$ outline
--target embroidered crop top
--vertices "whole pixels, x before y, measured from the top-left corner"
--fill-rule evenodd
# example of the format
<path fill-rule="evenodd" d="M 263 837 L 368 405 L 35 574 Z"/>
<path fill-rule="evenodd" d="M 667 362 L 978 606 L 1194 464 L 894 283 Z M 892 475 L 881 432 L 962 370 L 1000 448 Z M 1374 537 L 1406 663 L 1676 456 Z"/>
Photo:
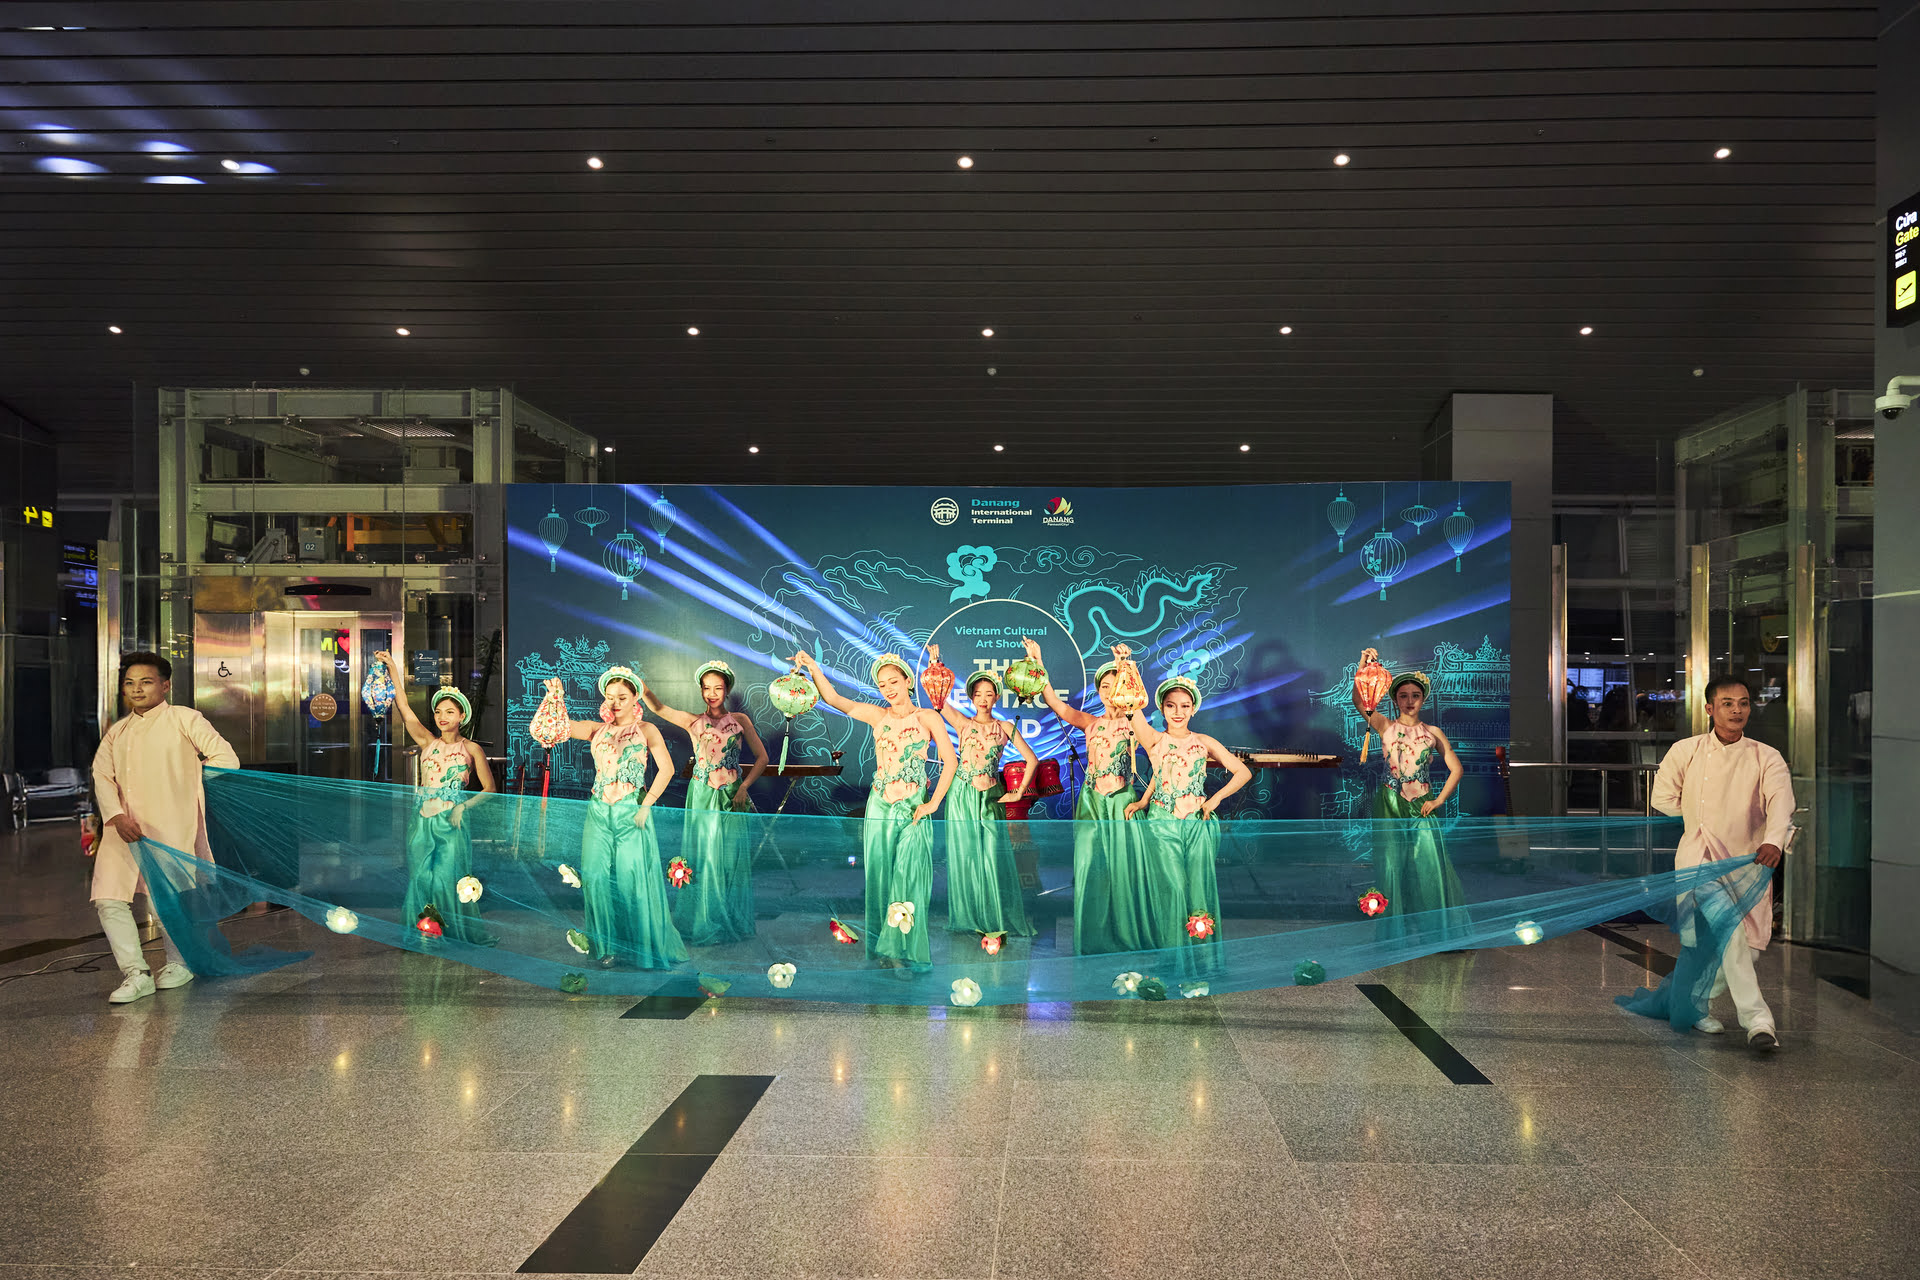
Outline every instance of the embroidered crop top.
<path fill-rule="evenodd" d="M 727 711 L 717 718 L 704 714 L 695 718 L 690 728 L 693 745 L 693 783 L 703 782 L 711 788 L 718 790 L 733 784 L 741 776 L 739 766 L 744 737 L 740 714 Z"/>
<path fill-rule="evenodd" d="M 596 731 L 589 744 L 596 769 L 592 798 L 606 803 L 620 803 L 644 789 L 649 751 L 642 723 L 638 720 L 627 726 L 609 724 Z"/>
<path fill-rule="evenodd" d="M 1206 798 L 1205 784 L 1208 758 L 1206 745 L 1197 735 L 1179 739 L 1164 734 L 1148 752 L 1153 765 L 1155 782 L 1151 802 L 1163 815 L 1184 820 L 1199 813 Z"/>
<path fill-rule="evenodd" d="M 418 761 L 418 781 L 416 789 L 419 800 L 418 812 L 421 817 L 433 817 L 447 812 L 457 805 L 466 786 L 471 759 L 464 743 L 447 743 L 444 739 L 436 738 L 420 750 Z"/>
<path fill-rule="evenodd" d="M 876 763 L 873 787 L 887 804 L 923 796 L 926 783 L 925 763 L 931 739 L 927 730 L 916 715 L 903 720 L 887 715 L 873 728 Z"/>

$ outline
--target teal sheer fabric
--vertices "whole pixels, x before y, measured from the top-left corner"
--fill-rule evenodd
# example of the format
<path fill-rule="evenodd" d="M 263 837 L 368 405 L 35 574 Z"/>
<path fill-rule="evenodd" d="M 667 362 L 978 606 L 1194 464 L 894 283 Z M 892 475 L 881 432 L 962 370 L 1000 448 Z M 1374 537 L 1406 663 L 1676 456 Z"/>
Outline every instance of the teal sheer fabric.
<path fill-rule="evenodd" d="M 872 1004 L 942 1004 L 973 999 L 989 1004 L 1194 995 L 1310 983 L 1364 972 L 1437 951 L 1522 945 L 1643 910 L 1692 928 L 1677 990 L 1711 990 L 1727 922 L 1750 897 L 1751 859 L 1673 870 L 1680 823 L 1666 818 L 1460 819 L 1447 831 L 1444 848 L 1462 899 L 1443 908 L 1364 916 L 1357 902 L 1378 885 L 1376 868 L 1352 862 L 1353 821 L 1214 820 L 1175 851 L 1145 821 L 1017 819 L 1003 823 L 1016 891 L 1034 935 L 993 938 L 949 927 L 949 824 L 880 807 L 869 819 L 707 811 L 691 825 L 677 808 L 653 809 L 641 837 L 601 829 L 610 819 L 592 802 L 497 794 L 467 808 L 457 830 L 423 830 L 411 790 L 377 784 L 210 770 L 206 789 L 215 864 L 148 843 L 139 852 L 162 919 L 197 973 L 252 972 L 297 958 L 280 954 L 220 958 L 219 921 L 253 901 L 273 901 L 371 943 L 438 955 L 558 991 L 641 996 L 661 991 L 727 990 L 730 994 Z M 717 845 L 741 850 L 728 874 L 750 876 L 750 894 L 730 880 L 729 897 L 753 905 L 752 933 L 713 945 L 665 934 L 676 898 L 694 893 Z M 1161 927 L 1126 950 L 1120 902 L 1173 901 L 1213 916 L 1213 928 L 1169 938 Z M 582 854 L 612 839 L 633 856 L 602 912 Z M 675 884 L 675 858 L 693 868 L 694 881 Z M 616 820 L 634 825 L 639 806 L 621 805 Z M 867 900 L 874 871 L 888 901 Z M 646 937 L 626 937 L 631 919 L 645 919 Z M 911 903 L 910 919 L 889 923 L 898 903 Z M 865 865 L 871 850 L 890 860 L 884 869 Z M 422 932 L 426 905 L 440 924 Z M 422 904 L 423 891 L 455 900 Z"/>
<path fill-rule="evenodd" d="M 1683 943 L 1674 968 L 1655 989 L 1642 988 L 1615 1001 L 1628 1011 L 1669 1022 L 1676 1030 L 1687 1030 L 1708 1013 L 1710 997 L 1718 979 L 1726 947 L 1738 933 L 1744 938 L 1744 918 L 1759 901 L 1772 880 L 1772 871 L 1748 857 L 1704 865 L 1725 873 L 1687 887 L 1670 900 L 1654 903 L 1642 909 L 1671 928 Z"/>

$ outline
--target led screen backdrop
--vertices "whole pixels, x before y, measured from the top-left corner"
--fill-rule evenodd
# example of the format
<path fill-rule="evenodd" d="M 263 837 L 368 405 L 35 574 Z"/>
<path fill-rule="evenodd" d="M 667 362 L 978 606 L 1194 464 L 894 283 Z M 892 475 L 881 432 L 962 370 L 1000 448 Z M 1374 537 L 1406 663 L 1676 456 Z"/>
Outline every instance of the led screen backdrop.
<path fill-rule="evenodd" d="M 788 811 L 857 812 L 873 765 L 868 730 L 823 707 L 786 725 L 765 696 L 797 646 L 815 652 L 844 695 L 873 699 L 867 673 L 873 655 L 895 650 L 920 667 L 930 640 L 961 679 L 984 666 L 1000 671 L 1021 655 L 1022 634 L 1039 641 L 1056 688 L 1077 706 L 1113 642 L 1131 643 L 1150 687 L 1173 672 L 1194 677 L 1205 698 L 1195 726 L 1235 748 L 1318 750 L 1346 757 L 1341 770 L 1261 770 L 1231 812 L 1278 817 L 1359 816 L 1380 766 L 1356 764 L 1362 726 L 1348 703 L 1357 654 L 1371 644 L 1395 670 L 1420 667 L 1435 680 L 1434 718 L 1460 745 L 1470 773 L 1461 798 L 1468 812 L 1498 812 L 1490 748 L 1508 740 L 1509 491 L 1505 483 L 1369 484 L 1136 489 L 735 487 L 613 485 L 509 486 L 509 719 L 516 765 L 538 753 L 524 732 L 548 676 L 564 677 L 575 716 L 590 717 L 599 704 L 591 679 L 613 662 L 631 664 L 673 707 L 699 709 L 691 672 L 706 659 L 723 656 L 739 673 L 742 698 L 773 755 L 791 732 L 791 762 L 820 762 L 843 750 L 844 776 L 800 782 Z M 1018 707 L 1009 693 L 1001 714 L 1018 719 L 1037 752 L 1078 778 L 1078 739 L 1041 706 Z M 585 748 L 570 743 L 555 753 L 554 785 L 578 793 L 590 781 Z M 755 791 L 763 811 L 779 803 L 786 784 L 764 780 Z M 663 727 L 677 761 L 688 755 L 684 733 Z"/>

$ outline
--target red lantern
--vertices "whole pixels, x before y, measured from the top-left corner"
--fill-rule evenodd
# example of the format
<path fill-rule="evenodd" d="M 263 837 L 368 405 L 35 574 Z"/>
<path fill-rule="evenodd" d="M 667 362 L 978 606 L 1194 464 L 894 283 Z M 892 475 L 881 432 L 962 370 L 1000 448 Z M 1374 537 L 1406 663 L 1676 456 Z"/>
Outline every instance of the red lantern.
<path fill-rule="evenodd" d="M 980 946 L 988 955 L 998 955 L 1003 948 L 1006 935 L 1004 931 L 988 933 L 982 933 Z"/>
<path fill-rule="evenodd" d="M 1214 919 L 1208 912 L 1200 911 L 1190 916 L 1186 922 L 1186 931 L 1193 940 L 1205 940 L 1215 933 L 1217 927 Z"/>
<path fill-rule="evenodd" d="M 677 856 L 670 861 L 666 870 L 666 874 L 669 884 L 675 888 L 685 887 L 693 881 L 693 873 L 690 867 L 683 858 Z"/>
<path fill-rule="evenodd" d="M 920 684 L 929 697 L 931 706 L 937 710 L 944 705 L 955 684 L 955 673 L 939 660 L 939 645 L 931 645 L 928 650 L 931 660 L 920 676 Z"/>
<path fill-rule="evenodd" d="M 1388 898 L 1377 889 L 1371 889 L 1358 900 L 1358 905 L 1363 914 L 1369 917 L 1377 917 L 1387 910 L 1389 903 Z"/>
<path fill-rule="evenodd" d="M 830 933 L 835 941 L 845 944 L 854 944 L 860 941 L 859 934 L 853 929 L 836 918 L 831 918 L 829 926 Z"/>
<path fill-rule="evenodd" d="M 1363 651 L 1354 679 L 1355 701 L 1366 716 L 1371 716 L 1391 685 L 1391 673 L 1379 663 L 1376 649 L 1368 648 Z M 1362 764 L 1367 761 L 1370 732 L 1363 729 L 1363 741 L 1359 759 Z"/>

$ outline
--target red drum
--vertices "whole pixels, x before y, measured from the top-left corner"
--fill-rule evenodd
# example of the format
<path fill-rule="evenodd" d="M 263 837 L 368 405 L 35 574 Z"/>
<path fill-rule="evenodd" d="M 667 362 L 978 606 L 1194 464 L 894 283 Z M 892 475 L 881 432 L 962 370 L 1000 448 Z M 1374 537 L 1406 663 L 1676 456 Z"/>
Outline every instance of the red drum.
<path fill-rule="evenodd" d="M 1031 798 L 1042 798 L 1062 794 L 1064 790 L 1061 780 L 1059 761 L 1051 759 L 1039 760 L 1033 787 L 1029 794 Z M 1002 772 L 1003 782 L 1009 792 L 1017 790 L 1025 773 L 1027 763 L 1022 759 L 1015 759 L 1004 766 Z"/>

